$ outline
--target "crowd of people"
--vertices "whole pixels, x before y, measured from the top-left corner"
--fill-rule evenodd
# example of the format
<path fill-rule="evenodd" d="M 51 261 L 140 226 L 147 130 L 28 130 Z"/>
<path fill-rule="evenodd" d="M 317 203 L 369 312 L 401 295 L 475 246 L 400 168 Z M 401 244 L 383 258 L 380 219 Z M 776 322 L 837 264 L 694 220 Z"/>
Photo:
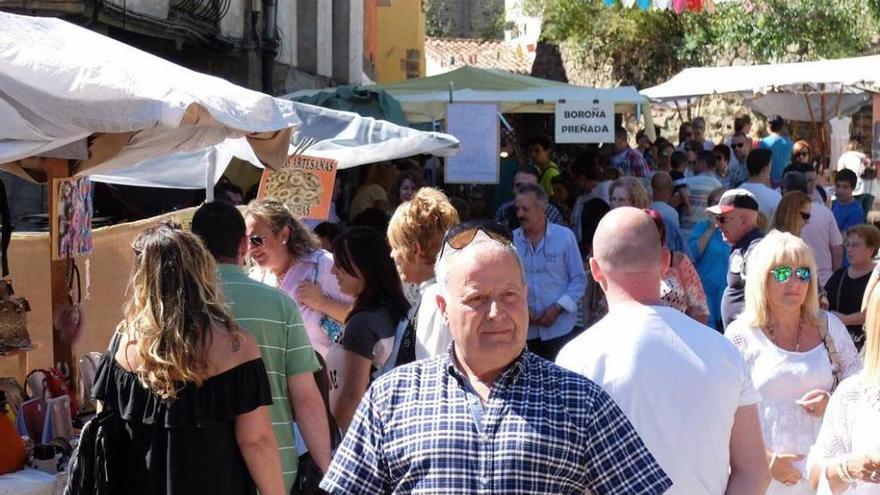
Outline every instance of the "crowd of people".
<path fill-rule="evenodd" d="M 275 198 L 254 199 L 243 212 L 223 200 L 205 204 L 194 215 L 191 233 L 169 223 L 150 228 L 133 243 L 135 258 L 124 316 L 97 373 L 94 395 L 102 404 L 102 420 L 122 423 L 117 466 L 124 493 L 355 493 L 737 494 L 880 493 L 880 293 L 875 258 L 880 248 L 880 229 L 866 221 L 872 206 L 870 166 L 854 145 L 841 160 L 830 189 L 820 183 L 816 158 L 807 142 L 793 142 L 782 119 L 771 119 L 769 137 L 753 142 L 748 118 L 737 118 L 734 134 L 718 145 L 706 137 L 703 118 L 682 124 L 677 143 L 639 133 L 632 148 L 626 130 L 617 128 L 614 143 L 557 166 L 551 140 L 537 137 L 528 146 L 529 160 L 512 170 L 494 215 L 480 220 L 413 169 L 394 175 L 386 166 L 371 167 L 348 208 L 351 225 L 303 223 Z"/>

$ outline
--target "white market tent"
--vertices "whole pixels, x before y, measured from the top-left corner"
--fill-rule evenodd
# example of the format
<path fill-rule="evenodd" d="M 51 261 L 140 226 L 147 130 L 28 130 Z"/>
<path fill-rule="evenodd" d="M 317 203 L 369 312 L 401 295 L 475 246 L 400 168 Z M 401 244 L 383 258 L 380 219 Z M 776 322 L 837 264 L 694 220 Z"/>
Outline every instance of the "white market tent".
<path fill-rule="evenodd" d="M 379 160 L 424 153 L 453 154 L 458 143 L 454 137 L 437 133 L 425 133 L 350 114 L 292 102 L 243 88 L 219 78 L 198 73 L 65 21 L 0 13 L 0 162 L 1 169 L 35 181 L 47 179 L 40 155 L 76 159 L 71 174 L 101 181 L 137 185 L 202 188 L 218 179 L 234 155 L 260 166 L 280 167 L 291 150 L 291 139 L 316 143 L 309 150 L 310 154 L 338 159 L 342 168 Z"/>
<path fill-rule="evenodd" d="M 640 92 L 654 102 L 683 105 L 687 105 L 691 99 L 705 96 L 731 94 L 741 96 L 749 107 L 766 115 L 778 114 L 789 120 L 824 122 L 836 116 L 851 114 L 870 101 L 870 93 L 880 91 L 880 55 L 797 63 L 692 68 L 686 69 L 663 83 Z"/>
<path fill-rule="evenodd" d="M 384 90 L 399 101 L 408 121 L 413 124 L 431 122 L 444 119 L 450 99 L 457 103 L 498 103 L 500 113 L 553 113 L 557 102 L 590 101 L 597 99 L 615 102 L 615 112 L 629 112 L 637 115 L 641 113 L 641 106 L 648 103 L 634 87 L 602 88 L 583 87 L 499 70 L 464 66 L 444 74 L 394 83 L 365 86 L 364 89 Z M 321 90 L 303 90 L 284 97 L 296 97 L 312 95 Z M 653 124 L 650 120 L 650 112 L 645 112 L 646 126 L 653 129 Z"/>
<path fill-rule="evenodd" d="M 458 143 L 454 137 L 437 133 L 423 133 L 352 114 L 303 105 L 242 88 L 220 78 L 200 74 L 63 20 L 0 13 L 0 169 L 40 182 L 75 176 L 136 185 L 201 188 L 211 187 L 232 156 L 240 155 L 261 166 L 277 168 L 285 164 L 293 144 L 316 141 L 313 154 L 337 158 L 349 167 L 387 154 L 407 156 L 418 153 L 454 153 Z M 70 258 L 50 262 L 50 302 L 53 330 L 53 363 L 61 369 L 74 370 L 72 340 L 60 322 L 73 310 L 65 279 L 74 263 Z M 49 204 L 56 204 L 56 189 L 49 187 Z M 50 239 L 58 235 L 57 228 L 51 221 Z"/>

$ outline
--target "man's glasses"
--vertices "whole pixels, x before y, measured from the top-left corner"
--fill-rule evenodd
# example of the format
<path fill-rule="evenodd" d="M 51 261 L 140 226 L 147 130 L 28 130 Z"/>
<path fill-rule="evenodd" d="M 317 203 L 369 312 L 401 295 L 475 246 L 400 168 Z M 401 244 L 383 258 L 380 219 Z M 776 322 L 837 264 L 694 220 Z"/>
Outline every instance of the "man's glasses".
<path fill-rule="evenodd" d="M 779 266 L 770 271 L 776 283 L 784 283 L 792 277 L 793 273 L 798 281 L 804 282 L 808 282 L 812 276 L 811 269 L 808 267 L 802 266 L 795 269 L 790 266 Z"/>
<path fill-rule="evenodd" d="M 265 238 L 261 236 L 256 235 L 252 235 L 248 237 L 248 241 L 252 247 L 261 247 L 265 245 Z"/>
<path fill-rule="evenodd" d="M 745 143 L 732 143 L 732 146 L 735 148 L 741 148 L 745 146 Z"/>
<path fill-rule="evenodd" d="M 802 219 L 806 222 L 808 222 L 809 221 L 811 217 L 811 213 L 800 211 L 799 213 Z"/>
<path fill-rule="evenodd" d="M 727 223 L 732 220 L 730 217 L 725 216 L 721 215 L 718 215 L 714 217 L 717 224 L 722 225 Z"/>
<path fill-rule="evenodd" d="M 471 243 L 480 231 L 486 234 L 489 238 L 505 245 L 510 245 L 513 241 L 513 237 L 511 231 L 506 227 L 496 222 L 489 220 L 471 220 L 473 221 L 464 222 L 450 228 L 444 237 L 443 245 L 437 259 L 441 259 L 445 250 L 447 245 L 453 249 L 458 250 L 462 249 Z"/>
<path fill-rule="evenodd" d="M 722 155 L 718 154 L 720 155 L 715 155 L 715 159 L 718 161 L 724 161 L 726 158 Z"/>
<path fill-rule="evenodd" d="M 812 153 L 808 150 L 803 150 L 798 153 L 798 156 L 805 157 L 809 157 L 811 154 Z"/>

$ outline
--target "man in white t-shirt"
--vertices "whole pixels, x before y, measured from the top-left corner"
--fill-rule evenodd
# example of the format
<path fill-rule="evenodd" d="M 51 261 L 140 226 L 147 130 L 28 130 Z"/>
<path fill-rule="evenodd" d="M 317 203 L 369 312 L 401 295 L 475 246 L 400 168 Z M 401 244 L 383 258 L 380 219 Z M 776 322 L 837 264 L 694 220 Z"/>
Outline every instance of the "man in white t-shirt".
<path fill-rule="evenodd" d="M 747 158 L 747 165 L 749 176 L 748 180 L 740 185 L 739 188 L 747 190 L 754 195 L 759 205 L 759 210 L 761 214 L 765 216 L 769 223 L 772 218 L 773 214 L 781 198 L 780 192 L 769 187 L 772 156 L 770 150 L 763 148 L 752 149 Z"/>
<path fill-rule="evenodd" d="M 605 291 L 609 307 L 608 315 L 564 347 L 557 359 L 557 364 L 586 376 L 603 387 L 628 417 L 647 446 L 674 484 L 667 494 L 764 493 L 770 481 L 756 404 L 759 398 L 751 382 L 747 367 L 737 351 L 723 336 L 662 303 L 659 292 L 661 277 L 669 262 L 669 252 L 661 248 L 658 229 L 648 215 L 635 208 L 622 207 L 611 211 L 600 222 L 594 242 L 594 256 L 590 261 L 591 272 Z"/>

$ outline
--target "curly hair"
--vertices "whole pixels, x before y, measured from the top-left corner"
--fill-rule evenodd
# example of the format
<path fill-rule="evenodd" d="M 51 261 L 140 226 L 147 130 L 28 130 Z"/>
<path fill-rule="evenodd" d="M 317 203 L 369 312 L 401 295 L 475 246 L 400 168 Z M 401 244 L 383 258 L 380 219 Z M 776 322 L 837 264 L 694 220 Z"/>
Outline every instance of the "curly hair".
<path fill-rule="evenodd" d="M 208 365 L 205 353 L 214 325 L 226 326 L 237 339 L 239 328 L 227 307 L 217 279 L 217 270 L 213 257 L 195 235 L 171 224 L 161 224 L 145 231 L 131 243 L 135 255 L 133 268 L 127 291 L 128 298 L 123 307 L 124 320 L 119 331 L 126 331 L 131 341 L 136 341 L 136 351 L 141 363 L 134 371 L 142 384 L 162 399 L 174 399 L 185 383 L 194 383 L 199 387 L 208 377 Z"/>
<path fill-rule="evenodd" d="M 269 225 L 273 233 L 277 235 L 283 228 L 289 227 L 290 235 L 286 244 L 289 253 L 296 259 L 306 256 L 320 248 L 320 241 L 304 224 L 294 217 L 286 206 L 280 201 L 270 198 L 266 198 L 250 202 L 244 215 L 261 219 Z"/>
<path fill-rule="evenodd" d="M 387 237 L 391 247 L 404 253 L 404 257 L 410 261 L 415 258 L 410 247 L 416 243 L 420 246 L 423 259 L 428 265 L 433 265 L 440 249 L 445 233 L 453 226 L 459 223 L 459 216 L 457 211 L 443 192 L 435 188 L 423 187 L 417 191 L 412 200 L 402 203 L 396 210 L 389 224 Z"/>

